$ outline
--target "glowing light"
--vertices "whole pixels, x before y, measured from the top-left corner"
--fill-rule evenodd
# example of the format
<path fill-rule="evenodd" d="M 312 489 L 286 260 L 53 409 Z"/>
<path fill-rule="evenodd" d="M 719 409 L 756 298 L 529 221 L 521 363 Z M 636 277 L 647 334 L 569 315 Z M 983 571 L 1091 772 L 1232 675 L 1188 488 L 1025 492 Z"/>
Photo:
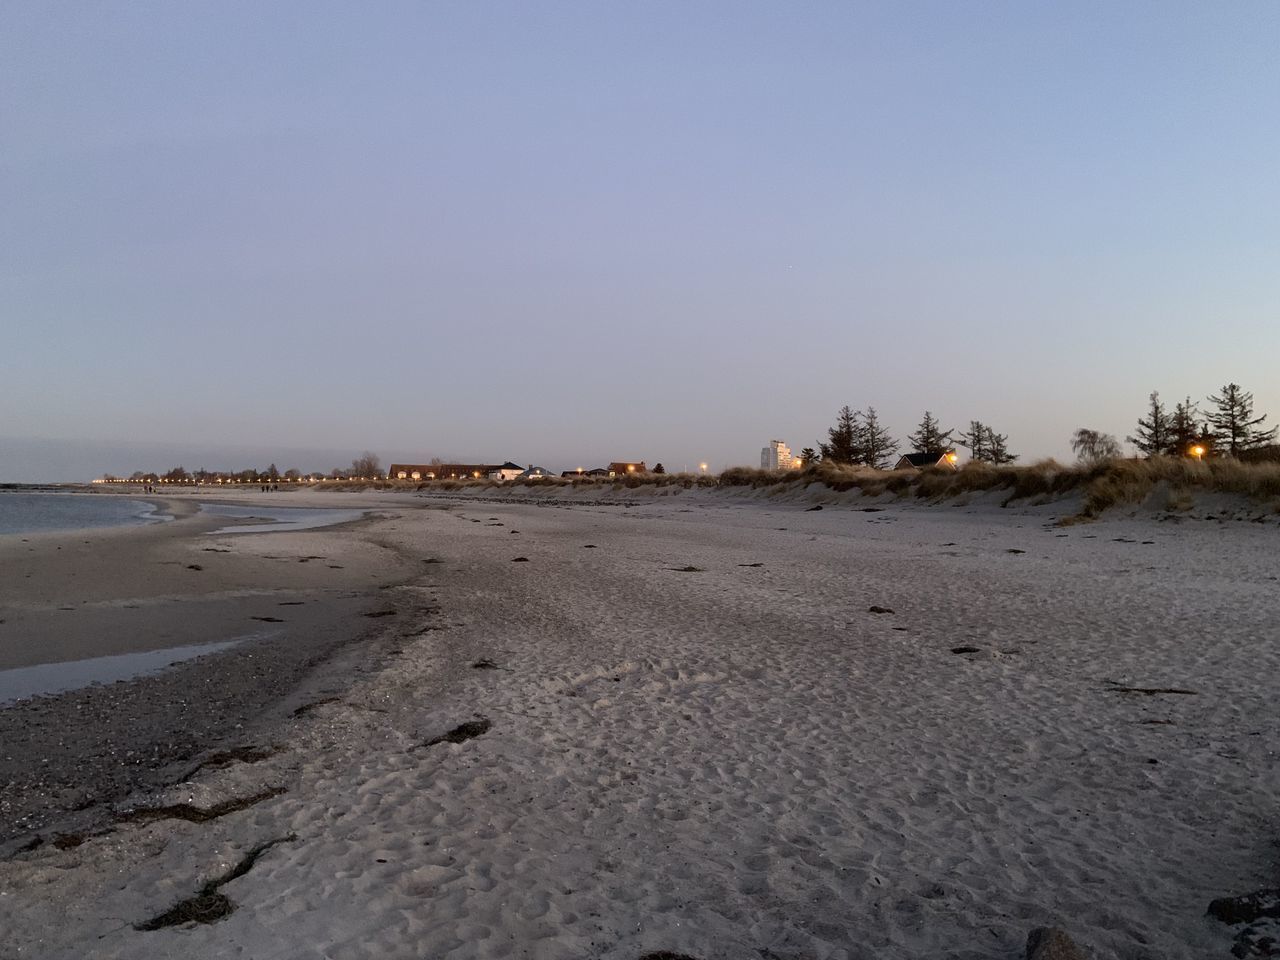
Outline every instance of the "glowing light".
<path fill-rule="evenodd" d="M 702 461 L 699 465 L 701 472 L 705 473 L 708 469 L 708 463 Z"/>
<path fill-rule="evenodd" d="M 1198 460 L 1202 459 L 1206 451 L 1202 445 L 1197 444 L 1191 448 L 1192 455 Z"/>
<path fill-rule="evenodd" d="M 957 462 L 958 458 L 957 453 L 951 452 L 946 455 L 947 462 L 954 464 Z"/>

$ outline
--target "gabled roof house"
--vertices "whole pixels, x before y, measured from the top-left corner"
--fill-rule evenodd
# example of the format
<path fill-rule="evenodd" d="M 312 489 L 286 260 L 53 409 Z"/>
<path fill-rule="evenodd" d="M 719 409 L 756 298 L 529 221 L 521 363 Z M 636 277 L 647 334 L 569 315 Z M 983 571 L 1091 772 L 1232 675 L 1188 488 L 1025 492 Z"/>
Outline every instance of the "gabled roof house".
<path fill-rule="evenodd" d="M 914 453 L 903 455 L 894 466 L 893 470 L 903 470 L 908 469 L 921 470 L 933 467 L 939 467 L 952 470 L 957 470 L 957 458 L 954 452 L 949 451 L 941 453 Z"/>

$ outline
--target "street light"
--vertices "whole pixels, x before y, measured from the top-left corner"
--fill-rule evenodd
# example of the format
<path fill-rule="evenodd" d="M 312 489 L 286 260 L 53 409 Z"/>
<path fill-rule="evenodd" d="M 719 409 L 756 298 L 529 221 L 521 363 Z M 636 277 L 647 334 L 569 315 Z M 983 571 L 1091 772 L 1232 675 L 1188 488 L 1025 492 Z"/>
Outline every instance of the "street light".
<path fill-rule="evenodd" d="M 1198 444 L 1191 448 L 1191 453 L 1198 461 L 1202 460 L 1205 453 L 1205 449 L 1202 445 Z"/>
<path fill-rule="evenodd" d="M 702 461 L 699 465 L 701 473 L 706 473 L 708 469 L 708 463 Z"/>

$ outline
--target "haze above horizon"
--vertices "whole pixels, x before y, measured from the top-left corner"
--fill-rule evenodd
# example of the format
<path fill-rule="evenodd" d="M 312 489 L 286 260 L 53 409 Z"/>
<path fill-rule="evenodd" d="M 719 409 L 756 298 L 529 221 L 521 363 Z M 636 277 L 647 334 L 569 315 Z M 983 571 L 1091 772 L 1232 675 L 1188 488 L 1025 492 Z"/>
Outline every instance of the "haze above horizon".
<path fill-rule="evenodd" d="M 913 4 L 308 4 L 59 5 L 10 3 L 0 35 L 0 307 L 4 334 L 0 373 L 0 480 L 89 479 L 131 450 L 208 449 L 211 468 L 219 451 L 302 450 L 348 459 L 369 448 L 388 461 L 445 457 L 574 466 L 583 455 L 679 463 L 752 464 L 769 438 L 813 447 L 844 404 L 875 407 L 900 441 L 929 409 L 949 427 L 980 419 L 1006 434 L 1015 454 L 1066 458 L 1075 427 L 1130 434 L 1151 390 L 1201 401 L 1230 380 L 1255 393 L 1256 411 L 1279 419 L 1280 295 L 1280 123 L 1280 5 L 1247 3 Z"/>

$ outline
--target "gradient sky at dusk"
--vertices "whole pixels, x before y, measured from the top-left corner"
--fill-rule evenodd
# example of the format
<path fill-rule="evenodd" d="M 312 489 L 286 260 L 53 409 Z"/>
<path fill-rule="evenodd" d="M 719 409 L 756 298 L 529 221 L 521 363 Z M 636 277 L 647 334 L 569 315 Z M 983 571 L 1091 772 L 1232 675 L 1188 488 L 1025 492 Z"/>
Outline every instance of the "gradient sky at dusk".
<path fill-rule="evenodd" d="M 900 439 L 929 407 L 949 425 L 989 421 L 1025 459 L 1068 455 L 1074 427 L 1129 433 L 1151 390 L 1201 399 L 1231 379 L 1254 392 L 1258 410 L 1280 419 L 1280 3 L 877 3 L 218 3 L 6 3 L 0 22 L 0 439 L 0 480 L 86 479 L 129 460 L 209 449 L 204 466 L 262 465 L 263 450 L 308 451 L 302 469 L 339 466 L 366 447 L 388 459 L 481 458 L 570 467 L 632 457 L 674 465 L 753 463 L 769 438 L 815 444 L 841 405 L 875 405 Z M 54 461 L 30 451 L 68 440 Z"/>

